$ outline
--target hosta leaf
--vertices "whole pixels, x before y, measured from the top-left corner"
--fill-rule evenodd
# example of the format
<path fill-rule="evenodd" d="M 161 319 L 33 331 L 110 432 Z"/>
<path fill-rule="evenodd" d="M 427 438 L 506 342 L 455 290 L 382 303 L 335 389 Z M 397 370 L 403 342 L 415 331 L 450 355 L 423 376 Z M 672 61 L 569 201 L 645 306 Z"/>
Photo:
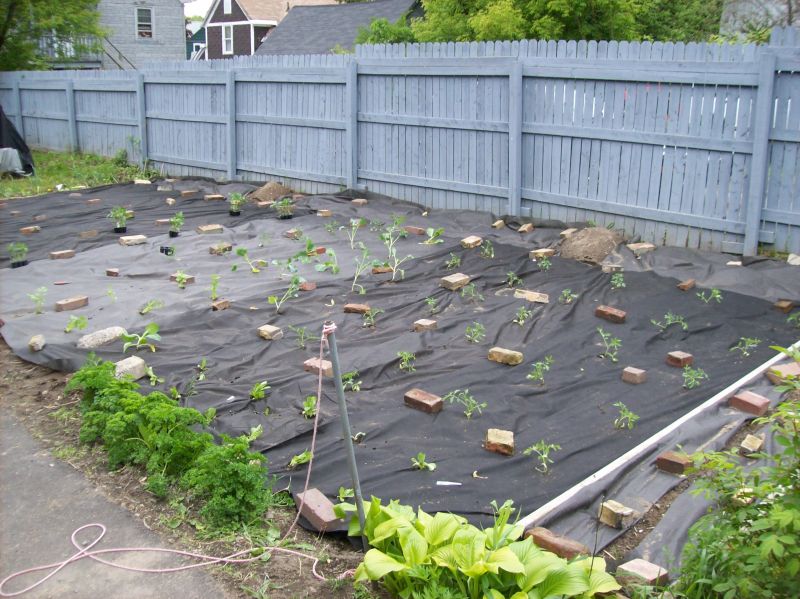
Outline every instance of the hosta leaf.
<path fill-rule="evenodd" d="M 424 531 L 424 535 L 427 542 L 433 546 L 438 546 L 450 540 L 461 527 L 462 520 L 456 515 L 442 512 L 438 512 L 426 525 Z"/>
<path fill-rule="evenodd" d="M 446 545 L 437 549 L 431 554 L 431 558 L 438 566 L 447 568 L 453 571 L 458 570 L 458 564 L 456 560 L 452 545 Z"/>
<path fill-rule="evenodd" d="M 387 574 L 393 572 L 397 572 L 405 570 L 407 566 L 399 562 L 391 557 L 376 549 L 370 549 L 365 555 L 362 564 L 364 574 L 371 580 L 378 580 L 382 578 Z M 360 580 L 357 576 L 356 580 Z"/>
<path fill-rule="evenodd" d="M 428 544 L 420 533 L 409 524 L 408 526 L 401 528 L 399 532 L 400 544 L 406 564 L 410 566 L 414 566 L 426 562 L 428 555 Z"/>
<path fill-rule="evenodd" d="M 587 578 L 582 566 L 567 565 L 568 566 L 559 569 L 550 571 L 542 582 L 535 589 L 542 598 L 548 597 L 554 595 L 576 595 L 584 592 L 588 589 Z"/>
<path fill-rule="evenodd" d="M 614 578 L 614 577 L 598 567 L 599 568 L 593 570 L 589 576 L 587 595 L 592 596 L 601 593 L 608 593 L 612 591 L 618 590 L 622 587 Z"/>
<path fill-rule="evenodd" d="M 495 589 L 489 589 L 484 595 L 483 599 L 506 599 L 504 595 Z"/>
<path fill-rule="evenodd" d="M 403 528 L 411 527 L 411 523 L 406 519 L 402 517 L 396 517 L 385 521 L 375 527 L 371 540 L 374 543 L 378 543 L 395 535 Z"/>
<path fill-rule="evenodd" d="M 527 592 L 546 579 L 550 572 L 564 568 L 566 562 L 554 554 L 542 551 L 530 558 L 522 561 L 524 568 L 524 574 L 517 575 L 516 582 L 520 589 Z"/>
<path fill-rule="evenodd" d="M 503 547 L 495 551 L 491 552 L 486 560 L 487 569 L 496 575 L 499 569 L 515 574 L 522 574 L 525 570 L 523 565 L 512 550 L 508 547 Z"/>

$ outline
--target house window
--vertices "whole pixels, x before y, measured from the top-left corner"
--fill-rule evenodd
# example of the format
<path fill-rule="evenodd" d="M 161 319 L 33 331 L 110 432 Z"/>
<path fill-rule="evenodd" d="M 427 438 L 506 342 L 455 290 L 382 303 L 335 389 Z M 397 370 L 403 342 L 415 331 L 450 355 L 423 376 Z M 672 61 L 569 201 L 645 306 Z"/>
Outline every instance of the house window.
<path fill-rule="evenodd" d="M 153 12 L 152 8 L 136 8 L 136 32 L 137 38 L 145 38 L 149 39 L 153 37 Z"/>
<path fill-rule="evenodd" d="M 233 25 L 222 25 L 222 53 L 229 55 L 233 54 Z"/>
<path fill-rule="evenodd" d="M 199 56 L 198 55 L 202 54 L 204 47 L 205 44 L 196 42 L 195 41 L 192 45 L 192 58 L 196 58 Z"/>
<path fill-rule="evenodd" d="M 231 0 L 224 0 L 223 5 L 223 10 L 224 14 L 231 14 Z"/>

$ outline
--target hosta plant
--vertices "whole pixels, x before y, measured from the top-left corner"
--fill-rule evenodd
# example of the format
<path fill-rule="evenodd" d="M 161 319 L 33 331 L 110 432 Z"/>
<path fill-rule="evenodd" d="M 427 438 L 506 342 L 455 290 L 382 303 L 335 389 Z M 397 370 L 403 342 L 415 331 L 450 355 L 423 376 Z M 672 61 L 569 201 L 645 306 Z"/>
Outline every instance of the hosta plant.
<path fill-rule="evenodd" d="M 470 599 L 543 599 L 547 597 L 592 597 L 599 593 L 608 593 L 621 587 L 606 571 L 605 561 L 600 558 L 579 558 L 569 562 L 535 546 L 530 538 L 522 540 L 523 528 L 509 522 L 514 510 L 511 500 L 498 507 L 496 502 L 491 502 L 495 512 L 494 526 L 483 530 L 471 525 L 461 516 L 443 512 L 432 515 L 393 500 L 386 505 L 374 496 L 369 503 L 365 503 L 366 520 L 363 532 L 372 547 L 365 555 L 355 574 L 355 582 L 380 580 L 393 595 L 406 599 L 431 596 L 430 589 L 436 589 L 436 597 L 456 597 Z M 353 503 L 341 503 L 334 508 L 339 517 L 350 517 L 349 534 L 356 537 L 362 533 Z"/>

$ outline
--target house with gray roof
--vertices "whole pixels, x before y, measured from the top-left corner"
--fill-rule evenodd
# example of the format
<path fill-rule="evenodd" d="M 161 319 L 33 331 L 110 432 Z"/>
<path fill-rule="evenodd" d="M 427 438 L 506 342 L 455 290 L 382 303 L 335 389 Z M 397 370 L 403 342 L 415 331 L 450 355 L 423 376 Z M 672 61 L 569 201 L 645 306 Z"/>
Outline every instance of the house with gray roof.
<path fill-rule="evenodd" d="M 267 37 L 255 53 L 259 55 L 312 54 L 326 54 L 338 49 L 352 50 L 359 28 L 369 26 L 374 19 L 387 19 L 391 24 L 420 10 L 418 0 L 376 0 L 369 2 L 358 2 L 332 5 L 314 6 L 294 6 L 284 19 Z"/>

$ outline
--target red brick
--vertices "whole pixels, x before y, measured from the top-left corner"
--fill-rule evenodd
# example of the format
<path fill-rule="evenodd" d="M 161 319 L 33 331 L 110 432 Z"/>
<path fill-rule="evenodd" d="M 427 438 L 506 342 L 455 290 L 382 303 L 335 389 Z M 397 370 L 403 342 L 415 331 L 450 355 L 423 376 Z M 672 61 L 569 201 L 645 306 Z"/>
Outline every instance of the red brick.
<path fill-rule="evenodd" d="M 84 201 L 87 205 L 91 205 L 98 204 L 102 202 L 102 199 L 100 198 L 93 198 L 88 200 Z"/>
<path fill-rule="evenodd" d="M 687 280 L 680 282 L 677 286 L 680 290 L 684 291 L 688 291 L 694 288 L 696 284 L 696 279 L 687 279 Z"/>
<path fill-rule="evenodd" d="M 437 329 L 437 321 L 432 319 L 419 319 L 413 323 L 413 330 L 416 332 L 422 332 Z"/>
<path fill-rule="evenodd" d="M 24 227 L 19 229 L 20 233 L 24 235 L 29 235 L 41 231 L 41 228 L 38 226 L 27 226 L 29 227 Z"/>
<path fill-rule="evenodd" d="M 55 311 L 58 312 L 73 310 L 87 306 L 89 302 L 89 298 L 86 296 L 77 296 L 58 301 L 55 305 Z"/>
<path fill-rule="evenodd" d="M 317 212 L 317 216 L 324 217 L 331 217 L 333 212 L 329 209 L 318 209 Z"/>
<path fill-rule="evenodd" d="M 300 289 L 301 291 L 308 292 L 313 291 L 317 288 L 317 284 L 315 282 L 311 281 L 305 281 L 300 284 L 299 290 Z"/>
<path fill-rule="evenodd" d="M 419 235 L 425 235 L 426 233 L 425 229 L 420 227 L 414 226 L 405 226 L 404 229 L 408 234 Z"/>
<path fill-rule="evenodd" d="M 288 239 L 297 240 L 302 236 L 302 232 L 295 228 L 291 228 L 293 229 L 288 230 L 283 233 L 283 236 Z"/>
<path fill-rule="evenodd" d="M 259 201 L 255 203 L 258 208 L 270 208 L 274 204 L 274 200 L 267 200 L 263 201 Z"/>
<path fill-rule="evenodd" d="M 489 451 L 509 456 L 514 454 L 514 435 L 512 431 L 491 428 L 487 430 L 484 444 L 484 448 Z"/>
<path fill-rule="evenodd" d="M 225 242 L 221 242 L 209 247 L 209 253 L 213 255 L 223 255 L 227 252 L 231 252 L 233 247 L 231 243 Z"/>
<path fill-rule="evenodd" d="M 525 531 L 524 538 L 530 537 L 535 545 L 545 550 L 553 553 L 564 559 L 571 559 L 581 555 L 591 555 L 590 549 L 585 545 L 570 538 L 558 535 L 546 528 L 542 527 L 535 527 Z"/>
<path fill-rule="evenodd" d="M 682 368 L 686 366 L 691 366 L 693 363 L 693 356 L 687 352 L 679 351 L 672 351 L 667 354 L 666 363 L 671 366 Z"/>
<path fill-rule="evenodd" d="M 774 384 L 777 385 L 783 383 L 789 377 L 795 377 L 800 378 L 800 363 L 796 362 L 790 362 L 788 363 L 779 364 L 770 368 L 765 372 L 765 376 Z"/>
<path fill-rule="evenodd" d="M 110 269 L 106 269 L 106 276 L 113 277 L 118 277 L 121 271 L 117 268 L 108 268 Z"/>
<path fill-rule="evenodd" d="M 313 254 L 320 255 L 325 254 L 326 250 L 326 248 L 322 246 L 319 246 L 314 248 L 309 254 L 310 255 L 315 255 Z"/>
<path fill-rule="evenodd" d="M 671 451 L 667 451 L 656 457 L 656 465 L 659 470 L 674 474 L 683 474 L 692 464 L 691 459 L 687 456 Z"/>
<path fill-rule="evenodd" d="M 71 250 L 65 250 L 50 252 L 49 256 L 51 260 L 52 259 L 67 259 L 71 258 L 75 256 L 75 251 L 70 249 Z"/>
<path fill-rule="evenodd" d="M 43 214 L 41 215 L 37 215 L 32 218 L 33 222 L 42 222 L 46 220 L 47 220 L 47 216 Z"/>
<path fill-rule="evenodd" d="M 521 233 L 529 233 L 533 231 L 535 226 L 531 223 L 526 223 L 519 227 L 518 232 Z"/>
<path fill-rule="evenodd" d="M 325 360 L 321 360 L 318 358 L 312 358 L 304 361 L 304 370 L 318 375 L 321 370 L 323 375 L 329 377 L 333 376 L 332 362 Z"/>
<path fill-rule="evenodd" d="M 376 266 L 372 268 L 372 274 L 385 274 L 390 273 L 392 272 L 392 268 L 387 266 Z"/>
<path fill-rule="evenodd" d="M 334 511 L 334 505 L 322 492 L 315 488 L 311 488 L 304 493 L 298 493 L 295 498 L 295 502 L 302 516 L 318 531 L 323 532 L 344 525 L 343 520 L 336 518 Z"/>
<path fill-rule="evenodd" d="M 185 285 L 186 284 L 191 284 L 195 283 L 195 276 L 191 275 L 186 275 Z M 170 275 L 170 281 L 173 282 L 177 282 L 177 273 L 174 273 Z"/>
<path fill-rule="evenodd" d="M 489 350 L 488 359 L 491 361 L 507 365 L 514 366 L 520 364 L 525 359 L 521 352 L 500 347 L 493 347 Z"/>
<path fill-rule="evenodd" d="M 622 310 L 604 305 L 596 307 L 595 316 L 606 320 L 613 323 L 624 323 L 626 318 L 626 312 Z"/>
<path fill-rule="evenodd" d="M 88 239 L 96 237 L 98 235 L 98 231 L 96 230 L 88 230 L 79 233 L 79 238 L 82 239 Z"/>
<path fill-rule="evenodd" d="M 356 198 L 351 201 L 352 204 L 358 206 L 363 206 L 367 204 L 369 200 L 362 198 Z"/>
<path fill-rule="evenodd" d="M 224 195 L 220 194 L 208 194 L 204 196 L 204 200 L 209 201 L 223 201 L 226 199 Z"/>
<path fill-rule="evenodd" d="M 61 281 L 54 281 L 53 284 L 54 285 L 58 286 L 65 285 L 69 284 L 69 281 L 63 281 L 59 280 Z"/>
<path fill-rule="evenodd" d="M 344 312 L 347 313 L 364 314 L 370 311 L 370 306 L 366 304 L 359 304 L 352 303 L 344 305 Z"/>
<path fill-rule="evenodd" d="M 792 311 L 795 305 L 791 300 L 787 300 L 783 299 L 784 300 L 779 300 L 774 303 L 774 307 L 780 311 L 784 313 L 788 313 Z"/>
<path fill-rule="evenodd" d="M 204 224 L 196 227 L 196 232 L 200 234 L 214 234 L 223 232 L 223 226 L 220 224 Z"/>
<path fill-rule="evenodd" d="M 428 413 L 437 413 L 441 411 L 443 407 L 443 403 L 442 398 L 417 388 L 415 388 L 406 392 L 404 396 L 404 401 L 406 406 Z"/>
<path fill-rule="evenodd" d="M 502 219 L 500 219 L 495 221 L 492 225 L 493 228 L 497 229 L 501 229 L 505 227 L 505 221 Z"/>
<path fill-rule="evenodd" d="M 212 311 L 220 311 L 228 309 L 230 306 L 230 301 L 226 299 L 218 299 L 212 303 Z"/>
<path fill-rule="evenodd" d="M 769 408 L 771 402 L 767 398 L 755 393 L 748 391 L 741 391 L 729 398 L 729 405 L 733 408 L 757 416 L 763 416 Z"/>
<path fill-rule="evenodd" d="M 608 500 L 601 503 L 599 518 L 600 522 L 610 527 L 620 529 L 627 528 L 635 519 L 638 515 L 633 509 L 621 503 L 614 500 Z"/>
<path fill-rule="evenodd" d="M 667 584 L 669 580 L 668 571 L 660 566 L 653 564 L 642 559 L 637 558 L 619 566 L 614 574 L 619 580 L 625 584 L 645 584 L 649 586 L 663 586 Z"/>
<path fill-rule="evenodd" d="M 171 224 L 170 223 L 170 219 L 168 218 L 162 218 L 164 219 L 159 219 L 155 220 L 155 225 L 159 226 L 163 226 Z"/>
<path fill-rule="evenodd" d="M 463 248 L 469 249 L 477 247 L 481 245 L 483 240 L 481 237 L 475 235 L 471 235 L 461 240 L 461 244 Z"/>
<path fill-rule="evenodd" d="M 199 191 L 190 189 L 191 190 L 184 190 L 180 192 L 181 197 L 188 197 L 199 193 Z"/>
<path fill-rule="evenodd" d="M 647 373 L 645 370 L 629 366 L 624 369 L 622 373 L 622 380 L 627 383 L 632 384 L 641 384 L 647 381 Z"/>

